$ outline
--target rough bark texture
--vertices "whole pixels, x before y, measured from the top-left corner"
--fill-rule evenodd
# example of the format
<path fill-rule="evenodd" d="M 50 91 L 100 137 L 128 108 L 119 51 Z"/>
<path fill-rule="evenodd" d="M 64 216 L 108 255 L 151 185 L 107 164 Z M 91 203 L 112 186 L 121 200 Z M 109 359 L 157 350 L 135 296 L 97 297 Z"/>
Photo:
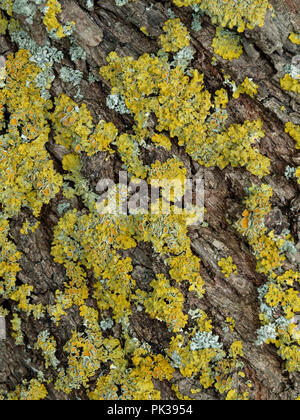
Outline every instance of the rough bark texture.
<path fill-rule="evenodd" d="M 257 287 L 265 283 L 265 278 L 255 271 L 256 262 L 248 245 L 225 220 L 236 219 L 243 209 L 244 187 L 249 184 L 250 174 L 243 169 L 229 167 L 222 171 L 217 168 L 204 169 L 190 159 L 181 148 L 173 146 L 171 154 L 180 156 L 188 170 L 188 174 L 194 178 L 205 173 L 205 199 L 207 227 L 190 229 L 193 252 L 201 258 L 201 274 L 206 284 L 207 293 L 201 301 L 188 302 L 189 307 L 199 306 L 212 317 L 216 330 L 225 344 L 227 339 L 221 326 L 228 315 L 236 320 L 235 338 L 244 342 L 246 371 L 254 385 L 251 396 L 256 399 L 294 399 L 300 395 L 299 375 L 290 375 L 284 372 L 283 363 L 272 346 L 256 347 L 256 330 L 260 327 Z M 242 37 L 245 52 L 241 58 L 232 62 L 219 59 L 216 66 L 212 66 L 212 40 L 216 29 L 207 17 L 203 19 L 203 29 L 198 33 L 191 31 L 193 48 L 197 49 L 193 66 L 205 74 L 206 88 L 212 92 L 222 86 L 222 68 L 238 83 L 252 76 L 259 85 L 259 94 L 253 99 L 245 95 L 229 103 L 230 121 L 235 122 L 258 118 L 263 120 L 266 137 L 260 147 L 261 152 L 271 158 L 272 172 L 264 180 L 273 187 L 273 208 L 266 225 L 279 233 L 284 229 L 290 229 L 300 252 L 300 206 L 299 187 L 295 181 L 286 179 L 284 173 L 286 166 L 300 166 L 300 157 L 295 148 L 295 142 L 283 131 L 288 115 L 280 110 L 283 105 L 288 111 L 290 121 L 300 125 L 300 101 L 298 95 L 283 91 L 278 80 L 283 76 L 285 67 L 300 50 L 288 41 L 289 34 L 300 27 L 300 0 L 271 0 L 277 14 L 274 19 L 269 12 L 264 27 L 246 31 Z M 62 20 L 79 20 L 75 32 L 78 42 L 86 51 L 88 59 L 77 63 L 78 68 L 87 76 L 89 70 L 97 74 L 99 67 L 105 64 L 108 53 L 114 50 L 121 56 L 130 55 L 137 57 L 146 52 L 155 52 L 158 48 L 156 37 L 160 35 L 163 22 L 168 19 L 168 6 L 190 29 L 191 13 L 189 8 L 177 8 L 169 1 L 138 0 L 118 8 L 112 0 L 96 1 L 94 11 L 87 10 L 81 0 L 63 0 Z M 64 287 L 65 275 L 63 267 L 53 262 L 50 250 L 54 227 L 59 219 L 57 209 L 59 196 L 43 209 L 40 226 L 34 235 L 23 236 L 18 233 L 22 215 L 12 223 L 13 238 L 22 254 L 22 270 L 18 275 L 18 282 L 34 285 L 34 303 L 53 304 L 55 289 Z M 33 356 L 28 347 L 16 347 L 9 335 L 6 340 L 0 340 L 0 386 L 11 391 L 24 378 L 32 378 L 32 366 L 39 370 L 43 369 L 43 360 Z M 110 88 L 104 80 L 89 85 L 84 79 L 81 84 L 84 101 L 97 121 L 100 117 L 113 122 L 121 130 L 132 124 L 129 116 L 122 117 L 108 109 L 105 100 Z M 37 333 L 46 327 L 58 342 L 58 355 L 73 329 L 80 328 L 80 318 L 77 311 L 70 310 L 58 330 L 46 319 L 36 321 L 23 319 L 23 330 L 27 344 L 33 347 Z M 160 273 L 163 266 L 160 256 L 153 253 L 150 245 L 141 244 L 132 252 L 127 252 L 134 264 L 133 276 L 140 288 L 145 289 L 156 272 Z M 158 351 L 163 351 L 170 339 L 170 334 L 164 325 L 140 313 L 134 313 L 131 319 L 132 328 L 138 338 L 149 343 Z M 93 188 L 101 177 L 113 177 L 120 167 L 117 154 L 107 157 L 98 154 L 85 160 L 83 172 Z M 232 255 L 239 264 L 239 274 L 225 280 L 218 269 L 217 260 L 222 255 Z M 86 398 L 82 391 L 73 391 L 67 398 L 49 385 L 49 399 Z M 75 92 L 57 77 L 51 91 L 55 97 L 63 91 L 72 96 Z M 49 141 L 48 150 L 60 171 L 62 155 L 60 147 Z M 38 20 L 30 30 L 32 38 L 41 43 L 47 35 Z M 157 384 L 163 398 L 170 399 L 176 398 L 168 383 L 164 381 Z M 14 45 L 2 37 L 0 47 L 1 55 L 14 50 Z M 178 375 L 178 383 L 182 392 L 190 388 L 192 381 Z M 218 395 L 211 390 L 197 396 L 201 399 L 219 399 Z M 287 263 L 296 270 L 300 265 L 299 252 Z M 144 25 L 151 36 L 147 37 L 139 30 Z M 158 159 L 156 155 L 149 158 L 152 162 Z M 31 364 L 26 363 L 31 358 Z"/>

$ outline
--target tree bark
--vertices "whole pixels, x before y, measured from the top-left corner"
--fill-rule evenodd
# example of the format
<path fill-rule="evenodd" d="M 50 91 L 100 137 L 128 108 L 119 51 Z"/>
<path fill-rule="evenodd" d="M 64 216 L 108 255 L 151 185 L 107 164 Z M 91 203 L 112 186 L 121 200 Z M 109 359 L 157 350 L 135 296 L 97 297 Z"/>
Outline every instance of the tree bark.
<path fill-rule="evenodd" d="M 252 77 L 259 86 L 259 94 L 253 98 L 243 95 L 229 103 L 230 124 L 262 118 L 266 135 L 259 148 L 262 153 L 270 158 L 272 167 L 271 174 L 263 179 L 273 187 L 272 210 L 266 222 L 268 228 L 280 233 L 287 228 L 293 233 L 298 254 L 288 260 L 288 266 L 297 271 L 300 265 L 300 205 L 299 186 L 295 180 L 287 180 L 284 174 L 286 166 L 300 166 L 300 157 L 290 136 L 284 132 L 284 124 L 289 121 L 300 125 L 300 98 L 295 94 L 282 90 L 279 84 L 285 68 L 300 50 L 287 39 L 290 33 L 300 29 L 300 0 L 271 0 L 276 16 L 268 12 L 264 27 L 246 31 L 241 36 L 245 52 L 240 59 L 232 62 L 217 58 L 217 65 L 212 65 L 213 50 L 211 46 L 216 29 L 208 17 L 203 17 L 202 29 L 197 33 L 191 30 L 191 10 L 187 8 L 176 8 L 171 1 L 138 0 L 119 7 L 111 0 L 96 1 L 93 10 L 86 9 L 84 0 L 63 0 L 61 22 L 75 20 L 75 36 L 79 45 L 86 51 L 87 58 L 73 63 L 65 57 L 64 63 L 82 71 L 85 76 L 80 85 L 84 100 L 97 123 L 100 118 L 112 122 L 122 131 L 132 124 L 131 116 L 121 116 L 107 108 L 106 100 L 110 87 L 104 79 L 89 85 L 87 78 L 89 71 L 98 76 L 99 67 L 105 65 L 107 55 L 114 50 L 120 55 L 137 58 L 144 53 L 155 53 L 158 49 L 157 37 L 162 33 L 163 23 L 169 18 L 168 11 L 170 7 L 191 32 L 191 45 L 197 50 L 192 65 L 205 75 L 205 87 L 212 92 L 222 87 L 223 71 L 239 84 L 247 77 Z M 235 339 L 243 341 L 245 370 L 253 385 L 250 395 L 252 399 L 294 400 L 300 393 L 300 375 L 285 372 L 283 362 L 272 345 L 255 346 L 256 332 L 260 326 L 257 288 L 266 282 L 266 278 L 255 271 L 256 261 L 248 244 L 227 222 L 228 218 L 237 219 L 243 209 L 244 189 L 254 177 L 242 168 L 205 168 L 192 161 L 181 147 L 176 152 L 193 178 L 205 175 L 205 202 L 207 227 L 192 228 L 189 232 L 193 251 L 201 260 L 201 275 L 205 281 L 206 293 L 201 301 L 187 301 L 187 308 L 199 306 L 212 318 L 215 330 L 225 344 L 230 341 L 222 329 L 226 317 L 231 316 L 236 320 Z M 50 252 L 54 228 L 60 218 L 57 207 L 62 195 L 58 195 L 42 211 L 40 225 L 36 232 L 28 236 L 20 235 L 18 228 L 26 216 L 25 209 L 11 224 L 11 232 L 18 250 L 22 252 L 21 270 L 18 274 L 18 284 L 27 283 L 34 286 L 34 303 L 53 304 L 56 289 L 64 289 L 65 276 L 64 267 L 53 262 Z M 10 326 L 7 322 L 7 338 L 0 341 L 0 389 L 13 390 L 22 380 L 34 377 L 34 369 L 43 371 L 43 357 L 33 349 L 38 333 L 47 328 L 58 342 L 57 358 L 63 357 L 62 349 L 72 330 L 80 328 L 81 319 L 76 310 L 70 309 L 57 328 L 47 318 L 36 321 L 21 314 L 26 346 L 16 346 L 10 335 Z M 159 353 L 168 346 L 170 334 L 164 325 L 139 312 L 131 317 L 131 327 L 138 339 L 151 345 Z M 137 248 L 126 253 L 132 258 L 134 269 L 132 274 L 139 287 L 160 272 L 162 260 L 148 244 L 138 244 Z M 99 178 L 115 177 L 121 165 L 120 159 L 116 153 L 107 160 L 105 153 L 84 159 L 83 173 L 94 189 Z M 217 264 L 217 255 L 232 255 L 239 264 L 239 273 L 226 280 L 220 273 Z M 31 37 L 40 45 L 46 40 L 47 34 L 38 16 L 30 27 L 22 16 L 18 16 Z M 49 399 L 87 399 L 85 390 L 75 390 L 67 396 L 59 392 L 51 384 L 47 387 Z M 63 92 L 73 98 L 77 91 L 56 76 L 51 92 L 54 97 Z M 47 148 L 59 171 L 62 158 L 60 147 L 50 139 Z M 182 394 L 188 393 L 190 388 L 199 388 L 193 381 L 178 374 L 176 381 Z M 176 399 L 170 383 L 157 381 L 156 385 L 164 399 Z M 0 52 L 3 56 L 17 49 L 8 37 L 1 36 Z M 220 399 L 216 392 L 208 390 L 196 395 L 198 399 Z M 49 40 L 64 51 L 67 57 L 68 39 L 57 41 Z M 150 36 L 144 35 L 139 29 L 145 26 Z M 7 307 L 13 312 L 12 303 L 6 302 Z M 60 65 L 54 65 L 58 76 Z M 283 105 L 289 113 L 280 111 Z M 117 338 L 120 332 L 116 329 L 114 333 Z"/>

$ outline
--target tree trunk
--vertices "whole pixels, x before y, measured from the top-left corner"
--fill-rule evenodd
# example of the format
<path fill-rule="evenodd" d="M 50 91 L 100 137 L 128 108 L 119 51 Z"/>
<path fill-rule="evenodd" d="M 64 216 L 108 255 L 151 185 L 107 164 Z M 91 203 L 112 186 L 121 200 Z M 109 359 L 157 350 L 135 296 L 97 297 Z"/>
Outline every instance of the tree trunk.
<path fill-rule="evenodd" d="M 72 98 L 76 97 L 77 89 L 59 78 L 61 63 L 82 71 L 84 76 L 80 84 L 83 100 L 73 99 L 79 103 L 86 103 L 96 123 L 101 119 L 112 121 L 121 132 L 129 132 L 133 122 L 131 116 L 118 114 L 107 107 L 106 98 L 110 90 L 109 83 L 101 78 L 92 83 L 88 82 L 88 74 L 98 75 L 99 68 L 106 65 L 106 57 L 113 50 L 120 56 L 132 56 L 136 59 L 144 53 L 156 53 L 159 48 L 157 41 L 165 21 L 169 19 L 168 9 L 171 8 L 189 30 L 191 37 L 191 44 L 196 51 L 192 66 L 205 75 L 205 87 L 212 93 L 223 86 L 224 74 L 228 74 L 238 85 L 250 76 L 259 86 L 258 94 L 253 98 L 244 94 L 228 104 L 230 124 L 261 118 L 266 136 L 259 145 L 260 152 L 271 159 L 271 173 L 262 179 L 273 188 L 272 209 L 266 220 L 267 228 L 279 234 L 285 229 L 289 229 L 294 237 L 297 254 L 287 258 L 287 267 L 298 271 L 300 264 L 300 207 L 299 186 L 296 179 L 287 179 L 284 175 L 287 166 L 296 167 L 300 165 L 300 157 L 295 147 L 295 142 L 285 131 L 285 124 L 289 121 L 300 125 L 300 99 L 297 94 L 283 90 L 279 82 L 295 55 L 300 54 L 299 47 L 288 40 L 290 33 L 300 31 L 300 0 L 272 0 L 275 16 L 268 10 L 264 27 L 244 31 L 241 35 L 244 53 L 238 60 L 228 61 L 217 56 L 216 64 L 212 64 L 213 51 L 212 42 L 216 28 L 205 14 L 202 18 L 202 29 L 198 32 L 191 30 L 192 10 L 186 7 L 177 8 L 171 1 L 136 0 L 120 7 L 112 0 L 95 1 L 94 8 L 87 9 L 85 0 L 61 0 L 63 13 L 59 16 L 60 22 L 75 21 L 74 37 L 86 53 L 86 59 L 72 62 L 68 51 L 70 43 L 67 37 L 55 41 L 49 38 L 38 12 L 30 26 L 23 15 L 16 15 L 24 28 L 40 46 L 47 40 L 65 53 L 64 62 L 54 65 L 55 77 L 51 90 L 53 99 L 63 92 Z M 256 345 L 257 331 L 260 327 L 258 290 L 268 279 L 256 271 L 256 260 L 247 242 L 227 220 L 238 220 L 244 208 L 245 188 L 258 179 L 242 168 L 229 166 L 222 170 L 217 167 L 206 168 L 191 160 L 182 147 L 173 144 L 172 153 L 180 157 L 192 178 L 205 177 L 205 226 L 190 228 L 189 233 L 193 253 L 201 259 L 200 273 L 205 283 L 206 292 L 202 300 L 185 297 L 185 313 L 198 307 L 205 311 L 213 321 L 214 331 L 225 346 L 229 347 L 232 339 L 242 341 L 244 348 L 245 377 L 253 383 L 248 393 L 251 399 L 294 400 L 300 395 L 299 373 L 288 373 L 273 344 Z M 17 284 L 31 284 L 34 288 L 32 303 L 53 304 L 56 290 L 63 290 L 66 277 L 64 266 L 54 262 L 50 253 L 54 229 L 60 218 L 58 206 L 63 197 L 61 192 L 44 207 L 39 218 L 41 223 L 34 233 L 21 236 L 19 227 L 29 214 L 26 208 L 10 221 L 10 233 L 21 255 L 21 270 L 17 275 Z M 11 335 L 11 317 L 15 310 L 15 302 L 0 297 L 0 303 L 11 312 L 6 318 L 6 339 L 0 339 L 0 387 L 4 392 L 12 391 L 25 379 L 29 380 L 36 377 L 36 371 L 45 371 L 44 360 L 40 352 L 33 349 L 38 334 L 43 330 L 49 330 L 57 343 L 56 356 L 62 363 L 66 363 L 63 347 L 70 338 L 73 330 L 81 331 L 82 321 L 77 308 L 72 307 L 57 328 L 48 317 L 37 320 L 20 313 L 25 345 L 17 346 Z M 153 353 L 164 353 L 172 336 L 164 323 L 153 319 L 143 311 L 135 311 L 130 318 L 130 329 L 135 337 L 151 346 Z M 149 243 L 139 242 L 137 247 L 123 253 L 131 257 L 133 266 L 132 275 L 140 289 L 160 272 L 165 259 L 153 250 Z M 90 157 L 84 155 L 82 173 L 94 191 L 99 178 L 116 178 L 122 163 L 117 153 L 109 155 L 101 153 Z M 154 381 L 163 399 L 177 399 L 171 384 L 178 384 L 181 394 L 198 399 L 223 399 L 224 397 L 211 388 L 203 389 L 194 396 L 190 389 L 200 387 L 195 378 L 186 378 L 177 371 L 172 380 Z M 68 395 L 55 389 L 52 382 L 46 385 L 49 399 L 87 399 L 87 394 L 83 387 L 74 390 Z M 227 278 L 222 275 L 217 263 L 220 258 L 231 255 L 238 266 L 238 273 Z M 57 171 L 62 173 L 62 148 L 50 137 L 47 148 Z M 18 50 L 7 35 L 0 38 L 0 51 L 3 56 Z M 234 333 L 224 331 L 226 317 L 231 317 L 237 322 Z M 151 162 L 170 155 L 160 150 L 152 156 L 145 157 Z M 122 329 L 116 325 L 111 335 L 122 340 Z M 74 198 L 74 207 L 82 206 L 80 199 Z M 89 380 L 92 390 L 97 378 L 93 377 Z M 140 27 L 145 27 L 149 35 L 142 33 Z M 88 270 L 88 282 L 92 277 Z"/>

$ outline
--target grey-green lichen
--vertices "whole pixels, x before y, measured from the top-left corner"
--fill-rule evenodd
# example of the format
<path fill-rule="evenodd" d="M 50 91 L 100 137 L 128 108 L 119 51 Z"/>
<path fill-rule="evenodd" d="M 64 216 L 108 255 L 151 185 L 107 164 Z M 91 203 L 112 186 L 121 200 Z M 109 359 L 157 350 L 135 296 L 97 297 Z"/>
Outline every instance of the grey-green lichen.
<path fill-rule="evenodd" d="M 43 0 L 14 0 L 13 5 L 13 12 L 27 17 L 26 21 L 29 25 L 33 23 L 33 19 L 36 14 L 37 10 L 37 6 L 41 5 L 45 1 Z"/>
<path fill-rule="evenodd" d="M 85 50 L 74 42 L 71 46 L 69 51 L 70 51 L 71 60 L 75 62 L 79 60 L 86 60 L 86 54 Z"/>
<path fill-rule="evenodd" d="M 63 66 L 60 70 L 60 78 L 65 82 L 70 83 L 74 86 L 75 86 L 79 85 L 82 80 L 83 76 L 83 73 L 79 70 L 75 70 L 72 68 L 67 66 Z"/>
<path fill-rule="evenodd" d="M 183 70 L 187 69 L 190 65 L 194 57 L 195 51 L 191 46 L 187 46 L 177 52 L 174 57 L 173 62 L 171 63 L 175 68 L 178 64 Z"/>
<path fill-rule="evenodd" d="M 64 140 L 71 133 L 78 138 L 78 146 L 71 155 L 74 165 L 62 166 L 65 172 L 63 190 L 65 198 L 81 197 L 85 210 L 64 212 L 71 204 L 63 202 L 58 205 L 58 214 L 63 215 L 55 229 L 52 254 L 56 262 L 63 264 L 70 281 L 64 292 L 57 290 L 55 305 L 46 308 L 52 320 L 59 321 L 62 308 L 70 309 L 73 298 L 80 312 L 84 332 L 75 330 L 63 349 L 69 359 L 63 368 L 57 369 L 56 342 L 47 329 L 39 334 L 34 349 L 40 351 L 44 357 L 46 366 L 57 370 L 55 388 L 68 394 L 71 390 L 86 387 L 88 397 L 99 399 L 111 397 L 137 399 L 142 388 L 142 396 L 148 399 L 161 397 L 159 393 L 152 393 L 152 380 L 176 380 L 172 367 L 178 368 L 183 376 L 197 380 L 205 389 L 212 386 L 230 399 L 240 399 L 232 385 L 231 372 L 243 365 L 236 361 L 237 356 L 243 356 L 240 342 L 234 343 L 227 357 L 219 336 L 213 334 L 211 322 L 198 310 L 180 311 L 186 298 L 179 283 L 193 277 L 203 295 L 199 259 L 191 252 L 185 221 L 182 225 L 175 219 L 142 219 L 124 226 L 117 218 L 99 219 L 94 207 L 97 196 L 81 173 L 79 165 L 84 135 L 87 143 L 106 141 L 101 130 L 92 133 L 91 117 L 85 108 L 71 102 L 70 98 L 56 98 L 55 106 L 61 109 L 51 121 L 51 129 L 58 132 L 55 141 L 61 136 Z M 167 50 L 156 56 L 144 56 L 144 62 L 125 61 L 116 70 L 122 69 L 118 82 L 125 76 L 126 89 L 115 89 L 107 99 L 108 107 L 122 114 L 132 113 L 140 125 L 138 135 L 116 133 L 112 142 L 129 172 L 135 173 L 137 167 L 145 178 L 151 167 L 144 166 L 139 156 L 140 147 L 144 147 L 152 131 L 147 132 L 149 114 L 159 110 L 163 111 L 157 118 L 162 126 L 153 129 L 167 133 L 176 128 L 172 136 L 156 135 L 156 144 L 177 141 L 183 126 L 190 128 L 185 135 L 192 157 L 196 156 L 201 146 L 205 153 L 214 152 L 216 141 L 202 145 L 196 142 L 205 134 L 194 130 L 205 122 L 207 131 L 212 138 L 219 141 L 219 165 L 223 164 L 221 159 L 245 139 L 245 134 L 251 137 L 249 145 L 262 136 L 260 124 L 249 128 L 251 133 L 235 124 L 227 134 L 225 123 L 228 116 L 225 108 L 229 97 L 224 89 L 216 92 L 213 103 L 209 93 L 201 97 L 200 92 L 204 90 L 204 78 L 192 68 L 193 73 L 185 71 L 193 59 L 193 49 L 184 42 L 173 42 L 172 36 L 162 43 Z M 137 292 L 130 274 L 133 269 L 130 258 L 120 259 L 117 251 L 136 247 L 135 240 L 151 242 L 154 250 L 163 255 L 168 254 L 172 284 L 162 273 L 153 284 L 153 299 L 143 291 Z M 167 324 L 168 330 L 181 332 L 171 338 L 170 348 L 159 354 L 146 344 L 130 336 L 129 316 L 132 306 L 143 312 L 144 308 L 133 300 L 144 304 L 151 317 Z M 35 58 L 29 57 L 44 70 L 35 77 L 35 85 L 44 96 L 53 81 L 52 64 L 61 61 L 62 52 L 55 50 L 59 58 L 47 61 L 48 45 L 37 51 L 36 43 L 14 31 L 20 43 L 27 49 L 26 38 Z M 276 318 L 276 310 L 266 304 L 269 287 L 273 284 L 270 280 L 260 291 L 261 313 L 270 319 L 270 323 L 262 327 L 258 334 L 258 345 L 277 337 L 279 328 L 286 328 L 290 325 L 285 317 Z M 79 86 L 83 76 L 81 72 L 70 67 L 63 66 L 60 70 L 62 80 L 78 88 L 75 98 L 82 97 Z M 38 395 L 33 392 L 35 383 L 23 381 L 15 393 L 24 399 Z M 13 330 L 17 344 L 22 342 L 21 319 L 14 313 Z M 90 296 L 85 269 L 94 271 L 96 293 Z M 71 39 L 70 56 L 74 62 L 83 57 L 83 53 Z M 293 247 L 292 240 L 286 240 L 280 250 L 290 252 Z M 179 169 L 175 159 L 170 159 L 170 174 Z M 109 329 L 117 327 L 123 340 L 116 339 L 115 331 L 109 336 Z M 247 228 L 252 222 L 248 212 L 241 225 Z M 87 387 L 101 368 L 97 384 Z M 91 307 L 89 296 L 95 299 L 100 310 Z M 169 245 L 163 249 L 162 240 L 167 232 Z M 140 89 L 143 100 L 138 103 L 136 85 Z M 37 373 L 37 378 L 48 385 L 50 381 Z M 211 157 L 206 166 L 213 166 L 217 159 Z M 46 114 L 47 121 L 52 112 L 51 101 Z M 157 160 L 157 174 L 165 168 Z M 23 133 L 20 138 L 24 145 L 29 142 Z M 102 368 L 109 360 L 108 370 L 102 375 Z M 127 287 L 129 291 L 124 300 L 122 293 Z M 143 107 L 149 98 L 149 108 L 145 111 Z M 85 123 L 76 125 L 81 116 Z M 6 239 L 1 225 L 0 236 Z M 39 396 L 45 396 L 42 385 Z M 195 124 L 185 119 L 188 114 Z M 237 158 L 245 152 L 237 150 Z M 161 86 L 162 92 L 157 93 L 157 85 Z M 29 296 L 24 288 L 25 301 Z M 119 59 L 111 55 L 111 62 Z M 102 254 L 113 260 L 106 261 Z M 19 1 L 25 7 L 28 2 Z M 38 312 L 36 318 L 45 315 Z M 169 56 L 173 57 L 173 62 L 168 61 Z M 111 122 L 110 131 L 115 132 Z M 150 108 L 152 101 L 157 106 Z M 15 118 L 10 118 L 13 127 Z M 134 93 L 128 94 L 128 87 Z M 122 0 L 119 5 L 128 3 Z"/>
<path fill-rule="evenodd" d="M 219 336 L 213 335 L 211 331 L 209 332 L 203 332 L 197 331 L 197 332 L 191 341 L 190 348 L 192 351 L 196 350 L 207 349 L 211 348 L 212 349 L 220 349 L 223 347 L 223 343 L 219 343 Z"/>
<path fill-rule="evenodd" d="M 191 27 L 195 32 L 199 32 L 202 28 L 202 21 L 204 13 L 203 12 L 200 8 L 199 5 L 196 5 L 192 6 L 193 11 L 192 16 L 192 22 Z"/>
<path fill-rule="evenodd" d="M 111 329 L 113 327 L 114 323 L 114 321 L 110 318 L 106 318 L 106 319 L 100 322 L 100 326 L 102 330 L 106 331 L 107 329 Z"/>
<path fill-rule="evenodd" d="M 119 6 L 123 6 L 129 2 L 129 0 L 115 0 L 116 5 Z"/>
<path fill-rule="evenodd" d="M 123 97 L 121 95 L 117 94 L 109 94 L 106 99 L 106 103 L 109 109 L 115 110 L 117 112 L 121 114 L 130 114 L 130 112 L 125 103 L 125 101 Z"/>

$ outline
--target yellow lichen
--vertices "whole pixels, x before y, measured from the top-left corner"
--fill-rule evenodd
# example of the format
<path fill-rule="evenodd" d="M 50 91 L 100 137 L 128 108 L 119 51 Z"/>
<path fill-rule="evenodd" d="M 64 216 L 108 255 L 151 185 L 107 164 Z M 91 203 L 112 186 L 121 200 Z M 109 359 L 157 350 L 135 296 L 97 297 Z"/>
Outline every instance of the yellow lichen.
<path fill-rule="evenodd" d="M 220 260 L 218 262 L 219 267 L 221 267 L 222 271 L 223 274 L 228 278 L 232 273 L 237 274 L 237 266 L 234 264 L 231 256 L 230 255 L 227 259 L 223 258 Z"/>
<path fill-rule="evenodd" d="M 160 134 L 154 134 L 151 139 L 152 141 L 152 142 L 165 148 L 168 150 L 171 150 L 171 144 L 172 146 L 171 140 L 167 136 Z"/>
<path fill-rule="evenodd" d="M 283 272 L 285 257 L 282 250 L 287 241 L 292 241 L 291 236 L 287 234 L 282 237 L 276 237 L 273 231 L 268 232 L 264 224 L 264 219 L 271 209 L 269 201 L 272 195 L 272 191 L 271 187 L 266 185 L 258 186 L 253 185 L 249 190 L 249 195 L 245 201 L 246 207 L 242 218 L 237 225 L 238 230 L 244 234 L 247 238 L 254 251 L 257 262 L 257 271 L 268 276 L 268 283 L 264 286 L 260 293 L 260 298 L 265 308 L 270 308 L 270 310 L 265 310 L 260 316 L 263 325 L 259 332 L 261 336 L 258 343 L 266 342 L 275 344 L 278 349 L 278 353 L 286 363 L 287 370 L 291 372 L 300 370 L 299 350 L 296 345 L 299 344 L 299 338 L 295 337 L 294 330 L 295 326 L 289 322 L 300 309 L 300 298 L 296 283 L 299 282 L 300 274 L 296 273 L 291 270 Z M 281 311 L 283 316 L 280 319 L 274 320 L 272 309 L 274 308 Z M 246 218 L 247 223 L 243 222 Z"/>
<path fill-rule="evenodd" d="M 298 166 L 296 170 L 295 175 L 298 180 L 299 185 L 300 183 L 300 166 Z"/>
<path fill-rule="evenodd" d="M 296 93 L 300 96 L 300 82 L 292 77 L 291 75 L 287 74 L 280 80 L 281 87 L 285 90 L 290 91 Z"/>
<path fill-rule="evenodd" d="M 296 125 L 291 122 L 288 122 L 285 127 L 285 131 L 296 141 L 296 148 L 299 149 L 300 149 L 300 125 Z"/>

